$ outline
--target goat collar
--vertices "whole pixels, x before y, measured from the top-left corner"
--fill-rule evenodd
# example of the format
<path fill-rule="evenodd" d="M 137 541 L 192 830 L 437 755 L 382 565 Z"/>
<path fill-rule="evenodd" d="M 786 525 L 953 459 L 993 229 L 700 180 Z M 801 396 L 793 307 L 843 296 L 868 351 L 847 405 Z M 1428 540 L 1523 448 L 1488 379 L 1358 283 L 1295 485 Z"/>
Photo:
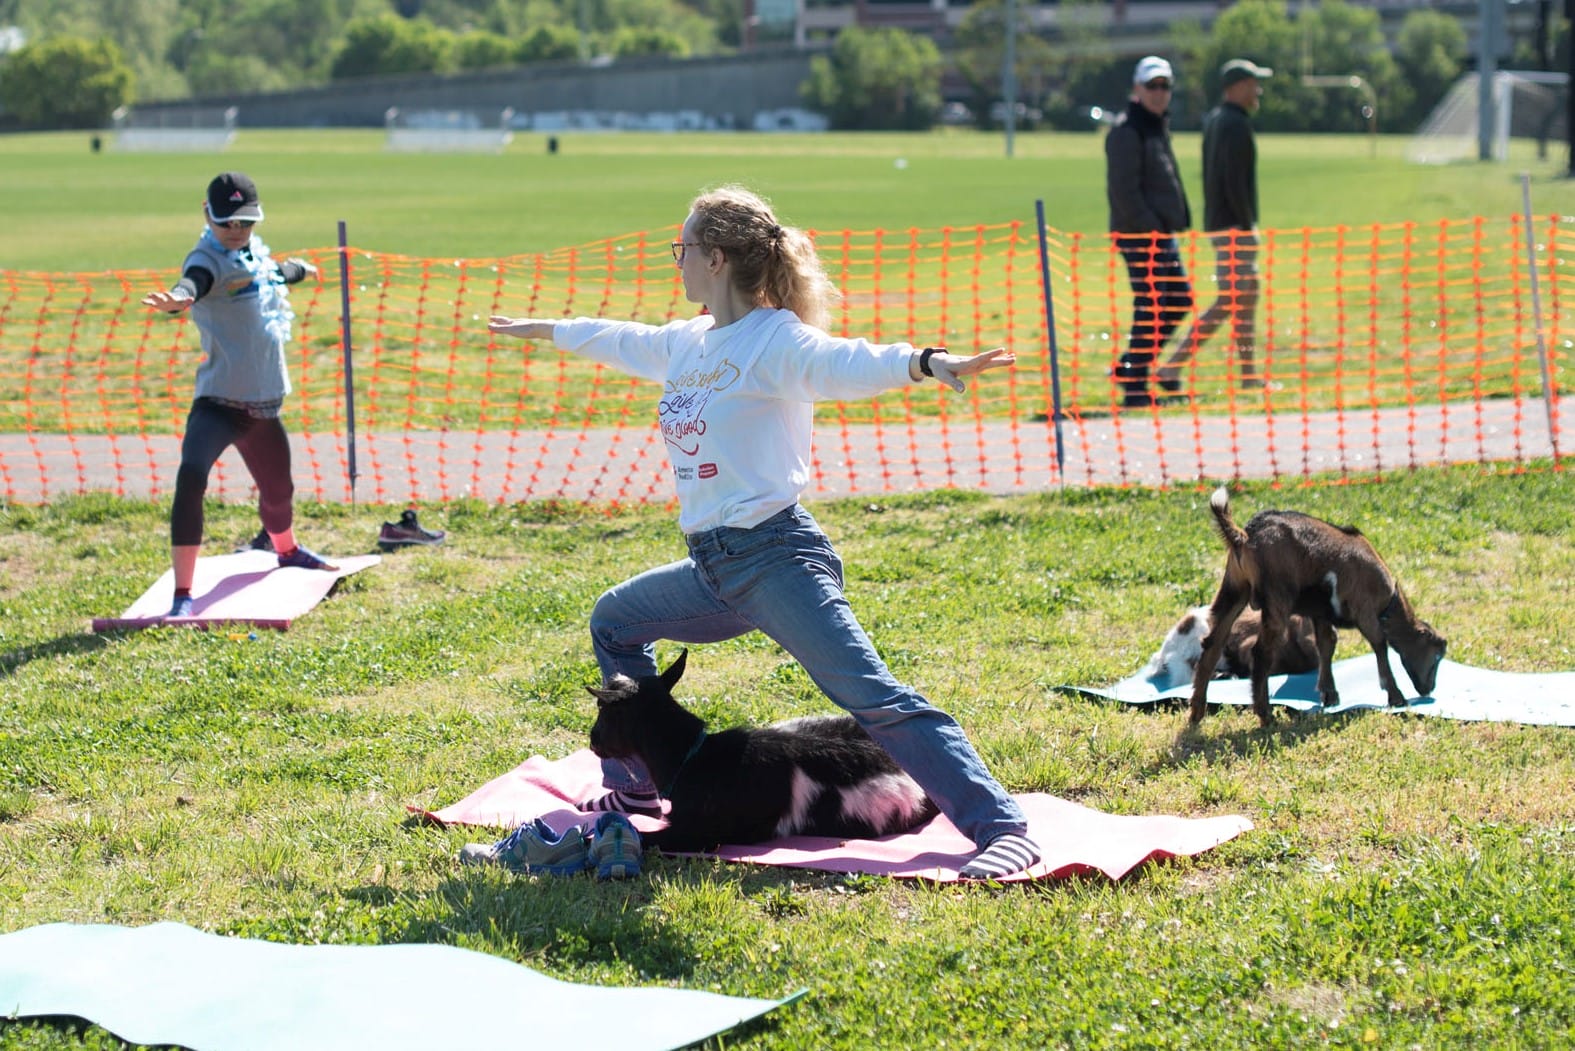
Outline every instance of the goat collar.
<path fill-rule="evenodd" d="M 1399 606 L 1400 600 L 1400 592 L 1397 586 L 1388 602 L 1378 614 L 1378 618 L 1381 623 L 1386 622 L 1389 617 L 1396 611 Z"/>
<path fill-rule="evenodd" d="M 661 793 L 664 798 L 670 798 L 672 792 L 689 760 L 694 757 L 706 741 L 708 734 L 706 730 L 701 729 Z"/>

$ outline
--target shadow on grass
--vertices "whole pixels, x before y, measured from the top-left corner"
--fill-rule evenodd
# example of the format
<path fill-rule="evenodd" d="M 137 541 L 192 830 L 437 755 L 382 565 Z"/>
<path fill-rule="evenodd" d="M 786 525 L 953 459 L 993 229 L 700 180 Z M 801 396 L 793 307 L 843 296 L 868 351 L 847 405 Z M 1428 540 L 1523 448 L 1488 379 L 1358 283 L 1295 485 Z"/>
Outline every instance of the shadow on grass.
<path fill-rule="evenodd" d="M 92 652 L 106 647 L 109 641 L 103 633 L 82 633 L 60 637 L 52 641 L 9 651 L 0 655 L 0 676 L 9 676 L 22 666 L 35 659 Z"/>
<path fill-rule="evenodd" d="M 1316 709 L 1303 713 L 1291 709 L 1275 708 L 1273 721 L 1266 727 L 1258 726 L 1255 716 L 1247 727 L 1237 727 L 1232 719 L 1231 726 L 1225 733 L 1209 733 L 1209 727 L 1223 721 L 1215 718 L 1205 718 L 1199 725 L 1186 724 L 1176 735 L 1166 760 L 1151 765 L 1145 773 L 1156 773 L 1181 766 L 1198 755 L 1213 760 L 1228 756 L 1243 758 L 1296 746 L 1315 737 L 1331 732 L 1344 732 L 1356 719 L 1371 713 L 1371 709 L 1355 708 L 1331 715 Z M 1211 705 L 1211 712 L 1219 710 Z"/>

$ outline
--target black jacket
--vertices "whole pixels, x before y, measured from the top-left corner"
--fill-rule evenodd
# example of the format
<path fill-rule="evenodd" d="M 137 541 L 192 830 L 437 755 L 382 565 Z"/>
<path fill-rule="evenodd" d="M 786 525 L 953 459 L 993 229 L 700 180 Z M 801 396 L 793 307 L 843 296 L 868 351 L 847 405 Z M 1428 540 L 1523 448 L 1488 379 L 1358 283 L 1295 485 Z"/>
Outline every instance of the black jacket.
<path fill-rule="evenodd" d="M 1258 206 L 1255 139 L 1249 115 L 1245 109 L 1231 102 L 1223 102 L 1204 117 L 1202 145 L 1205 229 L 1211 231 L 1231 229 L 1254 229 L 1258 221 Z"/>
<path fill-rule="evenodd" d="M 1107 195 L 1110 211 L 1110 231 L 1133 233 L 1156 231 L 1172 233 L 1190 228 L 1190 210 L 1171 144 L 1167 121 L 1133 100 L 1123 120 L 1108 133 L 1105 144 L 1107 163 Z"/>

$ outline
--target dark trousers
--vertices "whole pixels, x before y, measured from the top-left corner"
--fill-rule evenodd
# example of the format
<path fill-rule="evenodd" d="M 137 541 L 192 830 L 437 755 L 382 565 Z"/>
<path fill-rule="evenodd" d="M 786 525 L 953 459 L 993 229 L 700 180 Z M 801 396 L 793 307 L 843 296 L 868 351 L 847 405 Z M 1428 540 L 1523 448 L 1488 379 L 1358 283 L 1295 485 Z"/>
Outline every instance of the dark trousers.
<path fill-rule="evenodd" d="M 277 534 L 290 529 L 293 521 L 293 488 L 290 445 L 281 421 L 276 418 L 255 418 L 244 411 L 199 397 L 192 405 L 186 425 L 171 514 L 171 542 L 173 546 L 199 545 L 203 539 L 203 501 L 211 469 L 226 449 L 235 446 L 259 490 L 259 516 L 265 530 Z"/>
<path fill-rule="evenodd" d="M 1183 267 L 1176 240 L 1172 237 L 1144 235 L 1118 235 L 1117 246 L 1126 264 L 1134 299 L 1134 311 L 1127 350 L 1122 355 L 1113 374 L 1117 382 L 1129 399 L 1146 398 L 1150 368 L 1164 346 L 1194 307 L 1193 292 Z"/>

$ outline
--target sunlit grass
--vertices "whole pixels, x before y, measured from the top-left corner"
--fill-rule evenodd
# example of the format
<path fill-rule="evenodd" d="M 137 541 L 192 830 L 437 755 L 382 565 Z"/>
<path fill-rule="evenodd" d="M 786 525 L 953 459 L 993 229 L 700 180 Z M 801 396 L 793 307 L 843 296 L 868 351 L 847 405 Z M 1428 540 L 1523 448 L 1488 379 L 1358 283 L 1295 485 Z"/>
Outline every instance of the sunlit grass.
<path fill-rule="evenodd" d="M 1201 492 L 1085 490 L 1004 498 L 954 492 L 815 505 L 847 562 L 849 600 L 895 670 L 956 716 L 1012 791 L 1048 791 L 1115 814 L 1248 815 L 1257 829 L 1194 860 L 1149 863 L 1118 884 L 1095 878 L 993 892 L 655 857 L 637 882 L 524 880 L 457 867 L 458 845 L 494 832 L 407 825 L 404 807 L 445 805 L 534 752 L 557 758 L 585 745 L 596 673 L 584 622 L 602 588 L 682 553 L 669 510 L 463 503 L 423 511 L 423 522 L 451 530 L 447 547 L 399 553 L 355 577 L 290 631 L 243 639 L 189 630 L 90 635 L 88 618 L 122 610 L 166 565 L 165 507 L 95 496 L 0 510 L 0 900 L 8 930 L 45 922 L 186 922 L 228 934 L 302 942 L 464 944 L 576 982 L 673 985 L 772 998 L 808 987 L 809 998 L 718 1048 L 1324 1046 L 1426 1047 L 1561 1046 L 1575 1022 L 1575 938 L 1566 911 L 1575 880 L 1575 740 L 1570 730 L 1387 715 L 1285 717 L 1265 732 L 1248 712 L 1223 712 L 1187 732 L 1181 710 L 1140 711 L 1054 691 L 1055 684 L 1110 682 L 1140 666 L 1184 607 L 1209 599 L 1223 562 Z M 1240 515 L 1277 505 L 1360 526 L 1389 560 L 1420 612 L 1450 638 L 1452 659 L 1512 671 L 1575 669 L 1574 562 L 1563 473 L 1493 474 L 1466 468 L 1409 472 L 1376 484 L 1281 490 L 1247 484 L 1232 501 Z M 829 710 L 800 667 L 756 634 L 691 652 L 682 694 L 718 726 Z M 334 554 L 367 551 L 392 507 L 307 504 L 297 525 L 303 539 Z M 108 1047 L 93 1030 L 0 1025 L 5 1047 Z M 256 531 L 253 510 L 212 506 L 208 550 L 222 551 Z M 1346 632 L 1338 656 L 1366 656 L 1365 645 Z"/>

